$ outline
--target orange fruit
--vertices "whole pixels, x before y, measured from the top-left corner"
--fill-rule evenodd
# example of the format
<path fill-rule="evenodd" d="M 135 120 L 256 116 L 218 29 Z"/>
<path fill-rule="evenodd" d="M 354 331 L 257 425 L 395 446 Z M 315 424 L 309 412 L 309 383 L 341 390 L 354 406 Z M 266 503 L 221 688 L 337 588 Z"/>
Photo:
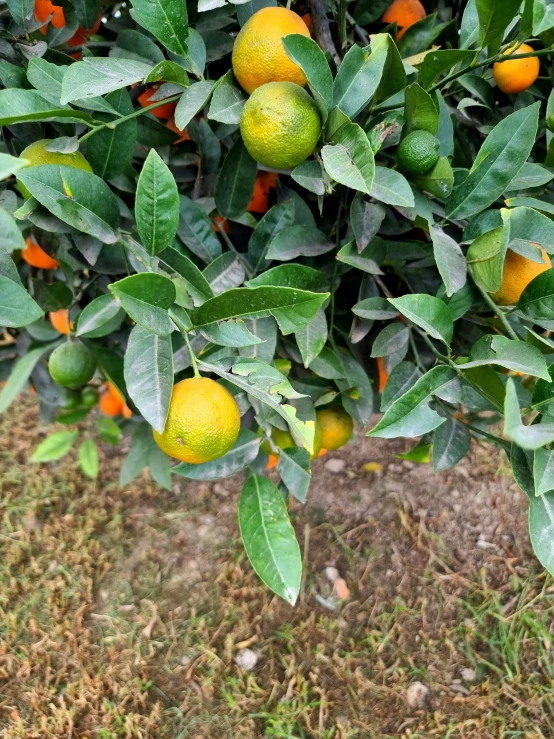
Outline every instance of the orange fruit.
<path fill-rule="evenodd" d="M 60 309 L 60 310 L 49 313 L 49 318 L 52 325 L 57 331 L 64 335 L 68 335 L 71 329 L 73 329 L 73 322 L 69 323 L 68 309 Z"/>
<path fill-rule="evenodd" d="M 226 234 L 230 233 L 229 225 L 227 220 L 220 216 L 214 216 L 213 220 L 222 225 L 223 230 Z M 212 225 L 213 230 L 217 233 L 219 233 L 219 229 L 215 222 Z"/>
<path fill-rule="evenodd" d="M 379 392 L 382 393 L 385 387 L 388 377 L 384 367 L 383 359 L 381 357 L 377 357 L 377 362 L 379 377 Z"/>
<path fill-rule="evenodd" d="M 345 445 L 349 440 L 353 430 L 353 421 L 350 415 L 340 406 L 332 407 L 316 411 L 316 415 L 317 423 L 321 430 L 321 447 L 327 450 L 335 450 Z"/>
<path fill-rule="evenodd" d="M 311 32 L 312 26 L 313 25 L 312 18 L 310 14 L 311 13 L 306 13 L 301 16 L 301 17 L 310 32 Z"/>
<path fill-rule="evenodd" d="M 117 416 L 122 414 L 124 410 L 125 404 L 124 400 L 121 396 L 118 391 L 111 383 L 106 382 L 100 398 L 99 405 L 100 409 L 105 415 L 112 416 Z"/>
<path fill-rule="evenodd" d="M 232 394 L 222 385 L 209 378 L 203 377 L 196 377 L 182 380 L 174 386 L 168 415 L 163 433 L 153 430 L 154 440 L 167 455 L 192 464 L 198 464 L 217 459 L 227 453 L 234 445 L 240 429 L 240 411 Z"/>
<path fill-rule="evenodd" d="M 538 57 L 528 57 L 520 59 L 513 59 L 502 62 L 496 62 L 493 66 L 493 75 L 498 88 L 503 92 L 509 94 L 515 94 L 526 90 L 534 83 L 537 78 L 539 73 L 540 63 Z M 529 53 L 534 50 L 528 44 L 523 44 L 517 48 L 513 46 L 505 52 L 506 55 L 514 53 Z"/>
<path fill-rule="evenodd" d="M 268 471 L 276 467 L 279 461 L 279 457 L 273 454 L 269 454 L 269 457 L 268 462 L 266 466 L 266 470 Z"/>
<path fill-rule="evenodd" d="M 396 39 L 398 41 L 409 27 L 426 17 L 426 11 L 420 0 L 395 0 L 387 9 L 382 17 L 382 22 L 391 24 L 396 23 L 399 28 Z"/>
<path fill-rule="evenodd" d="M 170 102 L 153 109 L 150 111 L 156 118 L 163 119 L 168 119 L 173 116 L 176 106 L 176 102 Z M 156 101 L 151 101 L 152 97 L 159 88 L 160 84 L 155 84 L 144 91 L 138 98 L 139 104 L 144 108 Z"/>
<path fill-rule="evenodd" d="M 29 236 L 26 240 L 27 247 L 21 253 L 21 258 L 30 265 L 37 268 L 47 270 L 56 269 L 59 265 L 57 261 L 51 257 Z"/>
<path fill-rule="evenodd" d="M 169 129 L 175 133 L 181 136 L 175 143 L 176 144 L 191 140 L 186 130 L 182 131 L 176 126 L 175 119 L 172 114 L 168 119 L 166 124 Z M 161 106 L 162 108 L 165 106 Z"/>
<path fill-rule="evenodd" d="M 299 34 L 309 37 L 310 33 L 303 19 L 291 10 L 281 7 L 264 7 L 251 16 L 241 29 L 235 41 L 232 54 L 232 64 L 234 73 L 239 83 L 248 94 L 264 84 L 277 81 L 292 82 L 304 87 L 307 81 L 303 71 L 288 57 L 282 42 L 283 37 L 290 34 Z"/>
<path fill-rule="evenodd" d="M 65 15 L 62 7 L 58 5 L 54 5 L 50 0 L 35 0 L 34 14 L 37 21 L 46 23 L 53 12 L 54 16 L 50 22 L 56 28 L 61 28 L 65 26 Z M 80 25 L 73 37 L 70 38 L 67 43 L 72 46 L 80 46 L 84 44 L 90 36 L 96 33 L 99 29 L 101 24 L 102 18 L 100 13 L 94 25 L 91 29 L 85 29 Z M 44 25 L 39 29 L 44 36 L 47 32 L 47 26 Z M 71 55 L 75 57 L 78 55 Z"/>
<path fill-rule="evenodd" d="M 267 212 L 268 208 L 268 199 L 271 188 L 275 189 L 278 178 L 277 173 L 263 171 L 259 171 L 256 178 L 252 199 L 247 209 L 249 212 L 262 214 Z"/>
<path fill-rule="evenodd" d="M 518 302 L 523 291 L 532 280 L 540 274 L 546 271 L 552 267 L 551 261 L 549 255 L 539 246 L 543 263 L 538 263 L 522 256 L 508 249 L 504 260 L 502 282 L 500 289 L 495 293 L 491 294 L 491 297 L 495 303 L 502 306 L 513 305 Z"/>

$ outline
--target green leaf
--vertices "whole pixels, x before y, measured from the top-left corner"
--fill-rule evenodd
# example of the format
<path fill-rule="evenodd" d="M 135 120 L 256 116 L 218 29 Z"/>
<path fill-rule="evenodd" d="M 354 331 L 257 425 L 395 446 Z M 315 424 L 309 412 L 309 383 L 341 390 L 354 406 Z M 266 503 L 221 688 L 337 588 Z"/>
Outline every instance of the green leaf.
<path fill-rule="evenodd" d="M 408 208 L 413 208 L 415 204 L 413 191 L 405 177 L 400 173 L 394 170 L 376 165 L 374 178 L 372 185 L 370 195 L 377 200 L 390 205 L 395 205 Z"/>
<path fill-rule="evenodd" d="M 321 306 L 329 296 L 329 293 L 317 293 L 285 287 L 262 286 L 255 288 L 235 288 L 209 300 L 194 311 L 191 317 L 194 326 L 201 327 L 232 318 L 258 318 L 270 315 L 274 316 L 284 334 L 292 333 L 301 329 L 313 319 Z"/>
<path fill-rule="evenodd" d="M 434 431 L 433 440 L 433 467 L 435 472 L 440 472 L 454 467 L 468 453 L 471 443 L 471 436 L 468 428 L 465 424 L 448 417 L 445 422 Z"/>
<path fill-rule="evenodd" d="M 120 326 L 124 315 L 117 298 L 111 295 L 101 295 L 90 302 L 79 315 L 75 332 L 76 336 L 83 336 L 89 338 L 99 338 L 110 334 Z"/>
<path fill-rule="evenodd" d="M 535 555 L 546 570 L 550 573 L 554 573 L 554 550 L 552 543 L 554 539 L 554 492 L 549 492 L 538 497 L 532 497 L 530 500 L 529 517 L 529 529 L 531 541 Z"/>
<path fill-rule="evenodd" d="M 323 172 L 321 165 L 317 160 L 306 160 L 293 169 L 291 175 L 292 179 L 309 191 L 317 195 L 323 195 L 325 192 L 325 184 Z"/>
<path fill-rule="evenodd" d="M 384 260 L 386 256 L 386 249 L 383 241 L 379 238 L 375 238 L 360 252 L 354 243 L 350 242 L 340 249 L 336 256 L 338 260 L 370 274 L 384 274 L 379 266 Z"/>
<path fill-rule="evenodd" d="M 274 592 L 293 606 L 298 598 L 301 583 L 302 565 L 300 551 L 293 527 L 290 522 L 285 502 L 279 490 L 269 479 L 253 474 L 242 488 L 239 504 L 239 523 L 242 537 L 247 555 L 254 569 L 262 581 Z"/>
<path fill-rule="evenodd" d="M 183 131 L 198 112 L 203 109 L 209 100 L 216 84 L 215 81 L 203 81 L 192 84 L 182 95 L 177 105 L 174 115 L 176 125 L 179 130 Z"/>
<path fill-rule="evenodd" d="M 321 352 L 326 344 L 328 335 L 327 320 L 323 309 L 319 309 L 314 319 L 306 326 L 295 334 L 304 365 L 308 367 Z"/>
<path fill-rule="evenodd" d="M 359 252 L 363 251 L 377 234 L 386 215 L 385 209 L 378 204 L 368 202 L 359 197 L 355 197 L 352 202 L 350 210 L 350 219 L 357 247 Z"/>
<path fill-rule="evenodd" d="M 161 336 L 172 333 L 173 327 L 167 311 L 176 300 L 176 291 L 173 282 L 166 277 L 155 273 L 141 273 L 123 279 L 110 285 L 109 288 L 120 301 L 122 307 L 134 321 L 145 329 Z"/>
<path fill-rule="evenodd" d="M 181 277 L 185 283 L 187 291 L 192 298 L 195 305 L 200 305 L 214 295 L 209 283 L 202 271 L 184 254 L 178 244 L 174 242 L 158 256 L 164 267 L 168 267 Z"/>
<path fill-rule="evenodd" d="M 252 346 L 259 344 L 263 341 L 249 331 L 244 321 L 240 320 L 235 321 L 229 320 L 203 328 L 202 333 L 209 341 L 220 346 L 240 348 Z"/>
<path fill-rule="evenodd" d="M 8 154 L 0 153 L 0 180 L 3 180 L 11 174 L 15 174 L 20 170 L 28 166 L 29 161 L 18 157 L 14 157 Z"/>
<path fill-rule="evenodd" d="M 152 257 L 166 248 L 172 241 L 178 229 L 180 210 L 178 189 L 173 174 L 155 150 L 151 149 L 145 162 L 138 180 L 135 211 L 137 227 L 143 245 Z"/>
<path fill-rule="evenodd" d="M 186 4 L 180 0 L 132 0 L 133 12 L 139 23 L 161 42 L 168 50 L 186 57 L 187 53 L 188 17 Z"/>
<path fill-rule="evenodd" d="M 7 5 L 12 18 L 16 24 L 25 28 L 26 22 L 32 17 L 35 3 L 34 0 L 7 0 Z"/>
<path fill-rule="evenodd" d="M 180 199 L 180 218 L 178 230 L 179 237 L 190 250 L 205 263 L 209 263 L 221 254 L 222 250 L 220 242 L 212 227 L 212 221 L 202 208 L 194 201 L 181 194 Z"/>
<path fill-rule="evenodd" d="M 6 384 L 0 391 L 0 414 L 7 410 L 20 392 L 25 386 L 34 369 L 45 353 L 50 352 L 58 346 L 60 342 L 56 342 L 34 348 L 27 350 L 26 354 L 15 363 Z"/>
<path fill-rule="evenodd" d="M 194 464 L 182 463 L 172 468 L 172 472 L 188 479 L 201 480 L 214 480 L 225 479 L 243 470 L 256 459 L 262 439 L 249 429 L 241 429 L 236 442 L 232 449 L 222 457 L 213 461 L 201 464 Z"/>
<path fill-rule="evenodd" d="M 391 307 L 389 301 L 384 298 L 378 297 L 372 298 L 368 298 L 357 303 L 352 308 L 352 312 L 361 318 L 369 320 L 389 320 L 397 317 L 399 312 Z"/>
<path fill-rule="evenodd" d="M 445 50 L 434 50 L 426 54 L 420 68 L 420 77 L 422 86 L 427 90 L 442 73 L 447 71 L 465 59 L 474 56 L 474 52 L 467 49 L 449 49 Z"/>
<path fill-rule="evenodd" d="M 386 411 L 396 400 L 404 395 L 417 381 L 423 374 L 412 362 L 402 361 L 391 370 L 381 397 L 381 412 Z"/>
<path fill-rule="evenodd" d="M 53 214 L 61 220 L 80 231 L 91 235 L 108 244 L 116 243 L 119 224 L 119 207 L 116 197 L 104 181 L 95 175 L 72 166 L 62 165 L 42 165 L 28 168 L 19 173 L 19 179 L 37 200 Z"/>
<path fill-rule="evenodd" d="M 171 337 L 167 336 L 160 336 L 144 329 L 139 325 L 133 328 L 130 334 L 124 361 L 124 368 L 126 388 L 131 398 L 146 421 L 159 433 L 163 433 L 173 390 L 173 358 Z"/>
<path fill-rule="evenodd" d="M 188 76 L 184 68 L 175 62 L 164 59 L 157 64 L 145 78 L 145 83 L 155 82 L 159 82 L 163 81 L 167 83 L 173 83 L 185 88 L 189 86 L 189 81 Z"/>
<path fill-rule="evenodd" d="M 451 193 L 454 183 L 454 175 L 450 164 L 446 156 L 441 156 L 431 170 L 420 176 L 411 177 L 412 181 L 419 189 L 429 193 L 440 200 L 445 200 Z"/>
<path fill-rule="evenodd" d="M 105 443 L 108 443 L 114 446 L 118 446 L 121 440 L 121 429 L 113 419 L 108 417 L 100 416 L 97 421 L 97 430 L 100 437 Z"/>
<path fill-rule="evenodd" d="M 394 401 L 377 424 L 367 435 L 382 438 L 395 438 L 400 436 L 415 437 L 434 430 L 446 420 L 429 407 L 429 402 L 434 394 L 443 389 L 458 377 L 452 367 L 444 366 L 436 366 L 418 379 L 414 385 L 402 396 Z"/>
<path fill-rule="evenodd" d="M 372 346 L 371 353 L 371 357 L 385 357 L 397 352 L 406 347 L 409 341 L 410 329 L 399 321 L 389 325 L 382 329 L 375 339 Z"/>
<path fill-rule="evenodd" d="M 517 304 L 517 309 L 526 319 L 534 322 L 554 319 L 554 270 L 550 269 L 536 276 L 527 286 L 524 290 Z"/>
<path fill-rule="evenodd" d="M 272 207 L 268 211 L 259 222 L 250 239 L 248 246 L 248 257 L 250 262 L 257 272 L 264 264 L 266 254 L 272 239 L 279 233 L 292 226 L 295 218 L 295 205 L 294 200 L 287 200 Z"/>
<path fill-rule="evenodd" d="M 104 179 L 111 179 L 124 173 L 132 160 L 137 139 L 137 119 L 131 119 L 115 127 L 107 127 L 97 132 L 87 143 L 87 158 L 93 169 L 95 174 Z M 123 116 L 129 115 L 134 111 L 131 99 L 126 89 L 122 89 L 106 95 L 106 100 Z M 103 121 L 109 117 L 100 115 Z"/>
<path fill-rule="evenodd" d="M 530 188 L 540 187 L 548 183 L 554 178 L 554 174 L 541 165 L 533 163 L 526 162 L 518 173 L 509 184 L 508 189 L 512 191 L 517 191 Z"/>
<path fill-rule="evenodd" d="M 522 423 L 515 382 L 513 378 L 508 378 L 506 389 L 506 393 L 504 407 L 504 434 L 515 442 L 520 448 L 525 449 L 534 450 L 554 441 L 554 423 L 540 423 L 526 426 Z"/>
<path fill-rule="evenodd" d="M 302 256 L 310 257 L 319 255 L 327 252 L 334 248 L 334 245 L 323 232 L 314 227 L 298 224 L 289 227 L 275 234 L 265 254 L 267 260 L 287 261 Z"/>
<path fill-rule="evenodd" d="M 434 102 L 430 95 L 417 83 L 413 83 L 406 88 L 405 95 L 405 107 L 406 125 L 403 133 L 405 135 L 415 130 L 425 130 L 436 136 L 439 124 L 439 114 Z"/>
<path fill-rule="evenodd" d="M 249 287 L 258 287 L 266 285 L 295 288 L 317 292 L 324 291 L 327 280 L 325 276 L 322 272 L 311 267 L 295 263 L 280 265 L 271 269 L 267 270 L 245 284 Z"/>
<path fill-rule="evenodd" d="M 172 487 L 171 482 L 171 458 L 163 452 L 157 444 L 153 444 L 149 450 L 148 462 L 151 476 L 156 483 L 166 490 L 171 491 Z"/>
<path fill-rule="evenodd" d="M 337 348 L 336 354 L 340 364 L 340 369 L 344 378 L 336 381 L 337 386 L 342 393 L 342 403 L 345 409 L 355 420 L 363 428 L 370 420 L 373 410 L 373 394 L 370 382 L 366 372 L 359 362 L 347 351 L 341 348 Z M 349 397 L 353 390 L 356 397 Z"/>
<path fill-rule="evenodd" d="M 435 259 L 438 269 L 446 289 L 446 295 L 449 297 L 463 288 L 466 283 L 467 275 L 467 268 L 464 255 L 458 243 L 440 228 L 436 226 L 431 226 L 430 231 L 432 240 Z"/>
<path fill-rule="evenodd" d="M 99 471 L 99 459 L 97 447 L 93 439 L 88 438 L 79 446 L 79 460 L 81 468 L 85 474 L 92 479 L 96 479 Z"/>
<path fill-rule="evenodd" d="M 476 7 L 479 20 L 479 41 L 481 47 L 486 47 L 492 42 L 501 40 L 504 32 L 518 12 L 521 4 L 520 0 L 476 0 Z"/>
<path fill-rule="evenodd" d="M 506 246 L 504 228 L 501 226 L 478 237 L 469 247 L 466 257 L 467 263 L 470 267 L 472 276 L 478 285 L 488 292 L 495 292 L 500 288 L 502 281 L 502 271 Z"/>
<path fill-rule="evenodd" d="M 229 357 L 210 364 L 199 359 L 200 368 L 207 372 L 216 374 L 268 406 L 275 411 L 286 421 L 297 444 L 306 448 L 312 454 L 313 450 L 315 427 L 313 421 L 302 422 L 297 416 L 296 408 L 289 404 L 281 402 L 283 398 L 296 399 L 304 396 L 296 392 L 286 377 L 275 368 L 263 362 L 245 357 Z"/>
<path fill-rule="evenodd" d="M 453 320 L 447 305 L 439 299 L 425 294 L 407 295 L 394 299 L 389 299 L 390 303 L 396 307 L 403 315 L 436 339 L 441 341 L 449 347 L 453 334 Z"/>
<path fill-rule="evenodd" d="M 139 425 L 133 435 L 130 450 L 121 467 L 119 477 L 119 486 L 124 487 L 134 480 L 147 465 L 149 460 L 149 452 L 155 443 L 153 439 L 152 432 L 150 426 L 145 423 Z"/>
<path fill-rule="evenodd" d="M 310 361 L 310 369 L 320 377 L 327 379 L 337 380 L 341 380 L 345 379 L 345 373 L 338 356 L 334 351 L 329 348 L 324 346 L 318 354 Z"/>
<path fill-rule="evenodd" d="M 334 138 L 334 145 L 324 145 L 321 151 L 322 158 L 325 169 L 331 178 L 340 183 L 357 190 L 370 194 L 375 172 L 375 168 L 373 151 L 364 130 L 356 124 L 350 123 L 343 126 Z"/>
<path fill-rule="evenodd" d="M 85 57 L 84 60 L 70 65 L 64 75 L 62 83 L 62 91 L 61 100 L 62 104 L 104 95 L 141 81 L 151 72 L 152 66 L 138 61 L 104 57 Z"/>
<path fill-rule="evenodd" d="M 225 291 L 235 287 L 239 287 L 244 281 L 245 275 L 245 271 L 242 263 L 234 252 L 225 252 L 208 265 L 204 270 L 203 275 L 207 280 L 214 295 L 218 295 Z"/>
<path fill-rule="evenodd" d="M 489 134 L 478 154 L 466 179 L 454 189 L 446 204 L 446 216 L 451 219 L 467 218 L 482 211 L 497 199 L 506 189 L 511 181 L 525 163 L 534 144 L 538 124 L 539 102 L 530 106 L 517 110 L 500 121 Z"/>
<path fill-rule="evenodd" d="M 404 59 L 420 53 L 430 48 L 439 35 L 448 28 L 449 24 L 439 22 L 436 13 L 432 13 L 406 28 L 402 37 L 398 42 L 399 51 Z"/>
<path fill-rule="evenodd" d="M 73 110 L 67 106 L 57 105 L 51 102 L 36 91 L 16 88 L 0 90 L 0 126 L 7 126 L 15 124 L 35 121 L 73 123 L 85 123 L 92 124 L 92 119 L 88 113 Z M 4 153 L 4 157 L 9 156 Z"/>
<path fill-rule="evenodd" d="M 0 326 L 11 328 L 26 326 L 39 319 L 45 313 L 42 309 L 33 299 L 22 285 L 9 279 L 8 277 L 0 275 Z"/>
<path fill-rule="evenodd" d="M 312 478 L 310 470 L 310 456 L 307 450 L 300 447 L 290 447 L 285 449 L 280 450 L 278 468 L 282 481 L 293 496 L 303 504 L 306 500 L 308 489 Z"/>
<path fill-rule="evenodd" d="M 37 448 L 31 457 L 31 461 L 37 463 L 56 461 L 64 457 L 71 449 L 79 436 L 79 431 L 61 431 L 53 434 L 45 439 Z"/>
<path fill-rule="evenodd" d="M 239 124 L 243 108 L 247 98 L 245 94 L 234 82 L 234 78 L 230 69 L 221 82 L 215 86 L 212 97 L 208 114 L 208 118 L 225 124 L 234 125 Z"/>
<path fill-rule="evenodd" d="M 326 121 L 328 113 L 333 105 L 333 78 L 326 57 L 316 42 L 309 37 L 299 34 L 291 34 L 283 38 L 283 45 L 288 56 L 301 68 L 305 75 L 311 92 L 322 117 L 322 123 Z"/>
<path fill-rule="evenodd" d="M 57 311 L 61 309 L 70 307 L 73 300 L 73 293 L 71 289 L 67 284 L 56 281 L 51 283 L 47 283 L 40 279 L 33 279 L 33 295 L 40 308 L 44 311 Z"/>
<path fill-rule="evenodd" d="M 548 381 L 550 377 L 544 356 L 538 348 L 524 341 L 512 340 L 500 335 L 485 335 L 478 340 L 469 353 L 468 362 L 457 365 L 461 368 L 475 367 L 488 364 L 495 364 L 511 370 L 538 377 Z"/>
<path fill-rule="evenodd" d="M 219 214 L 225 218 L 235 218 L 241 216 L 246 210 L 252 198 L 257 171 L 257 164 L 248 152 L 241 138 L 239 137 L 229 152 L 224 162 L 216 183 L 215 194 L 215 203 Z"/>
<path fill-rule="evenodd" d="M 539 496 L 554 490 L 554 451 L 549 449 L 539 448 L 534 451 L 533 471 L 534 483 L 534 489 L 535 495 Z"/>

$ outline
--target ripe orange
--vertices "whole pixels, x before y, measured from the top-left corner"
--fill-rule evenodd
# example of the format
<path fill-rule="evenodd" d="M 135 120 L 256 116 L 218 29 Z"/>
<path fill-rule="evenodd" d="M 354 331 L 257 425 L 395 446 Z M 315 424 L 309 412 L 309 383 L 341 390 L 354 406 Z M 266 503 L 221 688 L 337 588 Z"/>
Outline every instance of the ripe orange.
<path fill-rule="evenodd" d="M 54 16 L 50 22 L 56 28 L 61 28 L 65 26 L 65 15 L 62 7 L 54 4 L 49 0 L 35 0 L 34 14 L 37 21 L 45 23 L 53 12 Z M 80 25 L 73 37 L 70 38 L 67 43 L 72 46 L 80 46 L 84 44 L 90 36 L 96 33 L 99 29 L 101 24 L 102 18 L 100 14 L 92 29 L 85 29 Z M 39 29 L 44 36 L 47 32 L 47 26 L 44 25 Z"/>
<path fill-rule="evenodd" d="M 379 392 L 382 393 L 385 387 L 388 377 L 387 373 L 384 367 L 383 359 L 380 357 L 377 358 L 377 363 L 379 375 Z"/>
<path fill-rule="evenodd" d="M 398 29 L 396 40 L 398 41 L 409 27 L 426 17 L 426 11 L 420 0 L 394 0 L 382 17 L 382 22 L 391 24 L 396 22 Z"/>
<path fill-rule="evenodd" d="M 49 270 L 58 268 L 59 265 L 57 261 L 51 257 L 29 236 L 26 240 L 27 247 L 21 253 L 22 259 L 32 266 L 41 269 Z"/>
<path fill-rule="evenodd" d="M 227 388 L 211 379 L 203 377 L 195 377 L 181 381 L 174 386 L 168 416 L 163 433 L 153 432 L 155 441 L 166 454 L 179 460 L 193 464 L 199 464 L 216 459 L 224 455 L 233 447 L 240 429 L 240 411 L 234 398 Z"/>
<path fill-rule="evenodd" d="M 178 129 L 176 125 L 174 116 L 172 114 L 167 121 L 166 126 L 172 131 L 177 134 L 178 134 L 182 137 L 175 141 L 175 145 L 190 140 L 190 138 L 186 130 L 182 131 Z M 161 106 L 162 108 L 165 106 Z"/>
<path fill-rule="evenodd" d="M 264 84 L 277 81 L 292 82 L 304 87 L 307 81 L 303 71 L 288 57 L 282 42 L 283 37 L 290 34 L 299 34 L 310 37 L 310 33 L 303 19 L 291 10 L 281 7 L 265 7 L 258 11 L 244 24 L 235 41 L 232 54 L 232 64 L 234 73 L 239 83 L 248 94 Z"/>
<path fill-rule="evenodd" d="M 62 334 L 68 335 L 71 329 L 73 329 L 73 323 L 70 324 L 67 309 L 61 309 L 54 312 L 49 312 L 49 318 L 52 325 L 56 330 Z"/>
<path fill-rule="evenodd" d="M 502 62 L 496 62 L 493 66 L 493 73 L 496 84 L 501 91 L 508 94 L 514 94 L 525 91 L 534 83 L 537 78 L 539 73 L 540 63 L 538 57 L 528 57 L 520 59 L 513 59 Z M 528 44 L 523 44 L 517 48 L 514 46 L 506 50 L 505 54 L 520 53 L 529 53 L 534 50 Z"/>
<path fill-rule="evenodd" d="M 218 215 L 213 218 L 214 221 L 221 224 L 223 230 L 227 235 L 230 231 L 227 219 L 225 219 Z M 212 225 L 213 230 L 217 233 L 219 233 L 219 229 L 215 222 Z"/>
<path fill-rule="evenodd" d="M 267 212 L 268 208 L 268 199 L 271 188 L 275 189 L 278 179 L 278 174 L 271 172 L 259 171 L 256 178 L 252 199 L 247 209 L 249 212 L 262 214 Z"/>
<path fill-rule="evenodd" d="M 176 106 L 176 102 L 170 102 L 153 109 L 150 111 L 156 118 L 163 119 L 168 119 L 173 116 Z M 144 108 L 156 101 L 150 101 L 155 92 L 159 89 L 160 85 L 156 83 L 144 91 L 138 98 L 139 104 Z"/>
<path fill-rule="evenodd" d="M 301 16 L 301 17 L 310 32 L 311 32 L 312 26 L 313 25 L 312 18 L 310 14 L 311 13 L 306 13 Z"/>
<path fill-rule="evenodd" d="M 540 274 L 546 271 L 552 267 L 551 261 L 548 255 L 543 249 L 539 247 L 543 259 L 543 263 L 537 263 L 518 254 L 509 249 L 506 253 L 503 269 L 502 283 L 500 289 L 495 293 L 491 294 L 491 297 L 496 304 L 502 306 L 513 305 L 517 303 L 523 291 L 532 280 Z"/>
<path fill-rule="evenodd" d="M 100 409 L 105 415 L 112 416 L 122 415 L 127 419 L 132 416 L 132 412 L 119 392 L 110 382 L 106 382 L 100 398 L 99 405 Z"/>
<path fill-rule="evenodd" d="M 340 406 L 336 406 L 316 411 L 316 415 L 317 423 L 321 429 L 322 438 L 321 447 L 327 450 L 335 450 L 343 446 L 348 442 L 353 430 L 353 420 L 346 410 Z"/>
<path fill-rule="evenodd" d="M 276 467 L 279 461 L 279 457 L 278 456 L 273 454 L 269 454 L 269 457 L 268 462 L 266 466 L 266 470 L 268 471 Z"/>

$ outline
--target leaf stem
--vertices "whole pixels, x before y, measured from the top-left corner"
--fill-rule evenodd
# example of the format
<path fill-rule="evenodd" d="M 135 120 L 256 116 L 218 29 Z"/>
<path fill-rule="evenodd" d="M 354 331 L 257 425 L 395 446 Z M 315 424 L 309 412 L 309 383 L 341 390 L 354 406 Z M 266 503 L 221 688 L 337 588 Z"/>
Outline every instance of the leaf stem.
<path fill-rule="evenodd" d="M 497 315 L 503 326 L 507 334 L 514 340 L 519 340 L 519 338 L 510 324 L 500 307 L 496 305 L 488 293 L 479 285 L 475 279 L 472 279 L 474 283 L 484 300 L 491 309 L 495 315 Z"/>
<path fill-rule="evenodd" d="M 102 123 L 90 129 L 90 130 L 78 139 L 80 144 L 105 128 L 114 128 L 129 120 L 133 119 L 167 103 L 177 101 L 181 97 L 182 93 L 171 96 L 155 102 L 146 107 L 134 111 L 130 114 L 114 120 Z"/>
<path fill-rule="evenodd" d="M 187 331 L 183 331 L 182 334 L 188 349 L 191 361 L 191 364 L 195 378 L 199 378 L 201 377 L 200 373 L 198 369 L 196 357 L 192 349 L 188 335 Z"/>

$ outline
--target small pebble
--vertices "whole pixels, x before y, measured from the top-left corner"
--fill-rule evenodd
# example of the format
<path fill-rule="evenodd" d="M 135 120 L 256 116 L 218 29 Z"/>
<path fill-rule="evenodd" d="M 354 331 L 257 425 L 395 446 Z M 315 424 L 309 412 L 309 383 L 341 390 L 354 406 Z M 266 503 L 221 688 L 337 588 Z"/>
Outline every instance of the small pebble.
<path fill-rule="evenodd" d="M 406 699 L 409 707 L 413 709 L 421 709 L 426 707 L 430 699 L 430 693 L 428 688 L 424 684 L 419 681 L 414 681 L 408 688 L 406 692 Z"/>
<path fill-rule="evenodd" d="M 258 655 L 251 649 L 246 648 L 239 651 L 236 656 L 235 659 L 236 664 L 243 670 L 252 670 L 256 666 L 258 659 Z"/>
<path fill-rule="evenodd" d="M 476 673 L 474 669 L 470 668 L 462 668 L 460 671 L 461 677 L 464 682 L 474 682 L 476 678 Z"/>
<path fill-rule="evenodd" d="M 346 465 L 345 461 L 337 458 L 338 459 L 329 459 L 325 464 L 325 469 L 333 473 L 339 473 L 343 471 Z"/>

